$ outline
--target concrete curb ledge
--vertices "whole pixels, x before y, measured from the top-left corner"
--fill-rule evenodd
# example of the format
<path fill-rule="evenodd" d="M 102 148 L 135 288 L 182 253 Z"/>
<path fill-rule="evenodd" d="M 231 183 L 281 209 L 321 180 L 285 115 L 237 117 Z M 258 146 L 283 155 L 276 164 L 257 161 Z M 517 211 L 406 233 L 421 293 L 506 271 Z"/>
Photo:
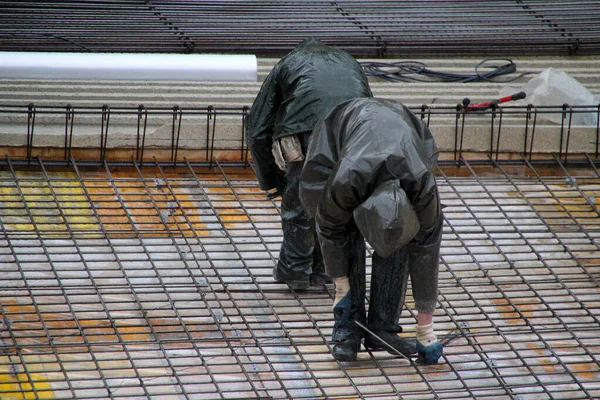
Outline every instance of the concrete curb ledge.
<path fill-rule="evenodd" d="M 528 138 L 525 144 L 525 126 L 508 125 L 504 124 L 500 131 L 497 121 L 493 127 L 489 122 L 477 123 L 472 122 L 465 125 L 462 146 L 463 151 L 480 152 L 497 151 L 510 153 L 528 151 L 531 145 L 532 136 L 531 125 L 527 133 Z M 220 122 L 215 130 L 213 147 L 212 132 L 212 124 L 209 128 L 207 137 L 207 122 L 183 123 L 180 132 L 178 148 L 184 150 L 195 150 L 202 151 L 208 149 L 233 151 L 242 149 L 242 125 L 238 122 Z M 533 153 L 565 152 L 567 145 L 567 136 L 569 136 L 568 152 L 594 152 L 598 133 L 596 128 L 576 126 L 570 129 L 552 124 L 542 125 L 538 124 L 534 135 Z M 143 144 L 145 149 L 158 149 L 169 150 L 174 146 L 172 123 L 147 123 L 145 139 L 140 129 L 139 146 Z M 60 149 L 65 147 L 65 124 L 44 124 L 36 123 L 33 139 L 33 149 L 51 147 Z M 455 147 L 460 148 L 461 126 L 457 132 L 454 119 L 448 119 L 444 122 L 439 120 L 433 121 L 430 127 L 441 151 L 454 151 Z M 127 124 L 110 124 L 106 149 L 135 149 L 138 141 L 137 125 Z M 100 149 L 100 125 L 84 125 L 73 128 L 72 148 Z M 0 124 L 0 142 L 5 147 L 23 147 L 27 145 L 26 125 Z M 500 139 L 498 147 L 498 136 L 500 132 Z"/>

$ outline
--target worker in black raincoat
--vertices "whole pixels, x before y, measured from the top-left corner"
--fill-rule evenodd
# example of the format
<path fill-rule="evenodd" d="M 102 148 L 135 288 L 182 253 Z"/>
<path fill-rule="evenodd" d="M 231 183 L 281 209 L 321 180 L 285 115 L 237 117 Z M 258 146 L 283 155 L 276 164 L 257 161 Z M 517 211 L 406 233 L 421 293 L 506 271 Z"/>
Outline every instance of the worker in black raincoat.
<path fill-rule="evenodd" d="M 355 361 L 363 337 L 367 348 L 383 348 L 392 354 L 400 353 L 406 356 L 418 353 L 420 361 L 429 364 L 437 362 L 442 353 L 442 345 L 434 333 L 432 315 L 437 303 L 437 287 L 442 218 L 436 183 L 432 170 L 437 160 L 437 147 L 427 126 L 402 104 L 382 99 L 364 98 L 347 101 L 334 108 L 314 129 L 301 176 L 300 195 L 307 214 L 316 218 L 317 230 L 327 274 L 335 280 L 334 320 L 333 341 L 337 343 L 332 350 L 336 360 Z M 400 336 L 399 317 L 403 304 L 409 273 L 418 316 L 416 339 Z M 365 308 L 365 239 L 374 247 L 368 319 Z M 356 325 L 356 320 L 366 325 L 371 334 Z"/>
<path fill-rule="evenodd" d="M 278 262 L 273 274 L 276 281 L 284 282 L 294 289 L 305 289 L 312 285 L 324 284 L 326 278 L 314 227 L 314 221 L 306 216 L 299 199 L 299 178 L 310 134 L 318 120 L 326 115 L 336 104 L 352 98 L 372 96 L 367 79 L 359 63 L 350 55 L 344 51 L 330 47 L 315 39 L 307 39 L 301 43 L 275 66 L 264 82 L 247 117 L 247 139 L 255 166 L 255 170 L 261 189 L 266 190 L 274 189 L 282 194 L 282 219 L 283 239 Z"/>

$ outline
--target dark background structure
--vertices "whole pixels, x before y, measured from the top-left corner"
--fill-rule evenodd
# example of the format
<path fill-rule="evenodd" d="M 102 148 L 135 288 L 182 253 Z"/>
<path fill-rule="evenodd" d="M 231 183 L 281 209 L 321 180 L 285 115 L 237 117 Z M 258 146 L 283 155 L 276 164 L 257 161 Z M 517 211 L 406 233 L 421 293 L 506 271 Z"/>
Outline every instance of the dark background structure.
<path fill-rule="evenodd" d="M 600 53 L 600 2 L 595 0 L 581 1 L 546 1 L 530 0 L 502 1 L 452 1 L 444 0 L 422 1 L 368 1 L 358 0 L 336 1 L 258 1 L 136 1 L 109 0 L 105 1 L 4 1 L 0 3 L 0 51 L 122 52 L 213 53 L 245 53 L 276 57 L 283 55 L 305 37 L 314 36 L 360 57 L 390 57 L 424 55 L 475 55 L 479 56 L 505 54 L 544 55 L 587 55 Z"/>

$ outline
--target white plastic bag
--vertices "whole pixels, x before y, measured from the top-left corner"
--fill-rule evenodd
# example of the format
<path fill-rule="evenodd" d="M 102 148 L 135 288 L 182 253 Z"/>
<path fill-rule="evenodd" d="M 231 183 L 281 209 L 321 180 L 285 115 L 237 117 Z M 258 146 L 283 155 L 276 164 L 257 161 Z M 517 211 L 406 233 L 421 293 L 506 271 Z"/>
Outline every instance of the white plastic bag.
<path fill-rule="evenodd" d="M 566 103 L 572 106 L 581 105 L 597 106 L 597 100 L 581 83 L 564 72 L 560 70 L 552 68 L 548 68 L 530 80 L 522 89 L 527 95 L 524 101 L 527 104 L 532 104 L 536 106 L 561 106 Z M 572 125 L 596 126 L 597 122 L 597 112 L 590 109 L 590 112 L 582 113 L 573 113 Z M 554 113 L 540 113 L 537 118 L 543 118 L 551 121 L 560 124 L 562 119 L 562 114 Z M 568 120 L 564 122 L 567 124 Z"/>

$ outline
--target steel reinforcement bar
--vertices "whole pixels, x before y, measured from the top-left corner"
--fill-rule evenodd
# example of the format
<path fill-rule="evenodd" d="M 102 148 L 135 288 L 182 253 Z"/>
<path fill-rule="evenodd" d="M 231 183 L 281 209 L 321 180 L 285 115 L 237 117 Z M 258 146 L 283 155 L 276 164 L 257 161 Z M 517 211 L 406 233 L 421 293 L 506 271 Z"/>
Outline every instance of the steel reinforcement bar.
<path fill-rule="evenodd" d="M 249 108 L 223 108 L 183 109 L 177 106 L 170 108 L 147 108 L 142 105 L 136 108 L 113 108 L 107 105 L 97 108 L 75 108 L 70 105 L 61 108 L 30 105 L 0 105 L 0 116 L 5 122 L 3 130 L 10 130 L 15 139 L 11 146 L 5 145 L 2 150 L 18 164 L 35 162 L 36 157 L 42 156 L 50 163 L 70 164 L 72 157 L 84 164 L 123 163 L 134 162 L 144 166 L 156 157 L 161 164 L 181 165 L 187 161 L 197 165 L 213 165 L 215 159 L 230 165 L 249 166 L 249 153 L 245 136 L 245 119 Z M 455 107 L 434 107 L 423 105 L 412 110 L 427 124 L 432 126 L 434 134 L 443 129 L 450 137 L 445 137 L 444 142 L 448 144 L 441 150 L 449 154 L 442 162 L 460 164 L 467 152 L 473 152 L 469 141 L 477 140 L 480 147 L 478 158 L 486 160 L 490 158 L 500 162 L 508 162 L 506 153 L 523 154 L 531 163 L 542 159 L 552 160 L 553 152 L 564 162 L 581 162 L 581 157 L 573 157 L 573 153 L 590 155 L 596 159 L 600 149 L 600 122 L 588 127 L 583 135 L 580 126 L 572 126 L 573 115 L 585 113 L 600 121 L 600 105 L 576 106 L 569 105 L 538 107 L 531 105 L 524 107 L 495 107 L 485 110 L 472 112 L 460 104 Z M 126 144 L 112 145 L 120 133 L 114 126 L 117 118 L 121 127 L 125 125 L 135 131 Z M 548 125 L 540 129 L 540 119 L 551 114 L 559 116 L 561 123 L 552 125 L 554 135 L 547 134 Z M 163 134 L 162 141 L 150 144 L 149 125 L 161 127 Z M 183 140 L 182 126 L 194 126 L 186 135 Z M 74 139 L 83 134 L 87 138 L 76 146 Z M 480 134 L 469 134 L 475 124 Z M 220 128 L 225 126 L 234 127 L 234 131 Z M 579 142 L 574 151 L 573 143 L 576 138 Z"/>

